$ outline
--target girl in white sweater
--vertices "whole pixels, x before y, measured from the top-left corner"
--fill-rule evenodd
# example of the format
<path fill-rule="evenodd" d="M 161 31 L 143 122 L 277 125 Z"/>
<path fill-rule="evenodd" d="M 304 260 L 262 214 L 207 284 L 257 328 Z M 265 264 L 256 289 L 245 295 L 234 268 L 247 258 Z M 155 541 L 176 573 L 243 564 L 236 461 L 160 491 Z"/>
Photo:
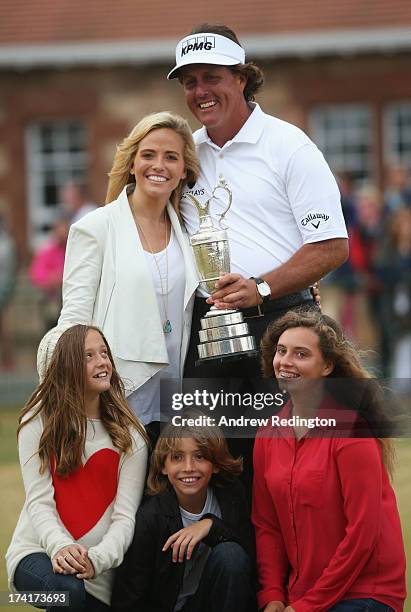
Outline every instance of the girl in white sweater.
<path fill-rule="evenodd" d="M 24 408 L 19 422 L 18 435 L 19 456 L 26 495 L 26 500 L 6 556 L 10 587 L 16 591 L 50 592 L 49 600 L 38 599 L 37 606 L 52 611 L 62 609 L 51 604 L 58 601 L 56 592 L 69 592 L 69 610 L 95 612 L 109 609 L 114 568 L 120 564 L 133 536 L 135 514 L 142 496 L 145 478 L 147 455 L 146 435 L 143 427 L 127 406 L 121 381 L 115 369 L 108 344 L 99 330 L 93 326 L 75 325 L 65 331 L 58 340 L 44 378 Z"/>

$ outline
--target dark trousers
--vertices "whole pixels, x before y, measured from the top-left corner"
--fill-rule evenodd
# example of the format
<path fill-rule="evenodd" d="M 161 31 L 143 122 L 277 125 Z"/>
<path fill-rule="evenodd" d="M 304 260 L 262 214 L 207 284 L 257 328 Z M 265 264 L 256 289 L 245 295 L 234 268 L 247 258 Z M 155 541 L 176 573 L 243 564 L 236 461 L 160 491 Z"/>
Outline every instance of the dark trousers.
<path fill-rule="evenodd" d="M 366 598 L 362 599 L 356 599 L 344 600 L 340 602 L 331 608 L 328 612 L 395 612 L 392 608 L 383 603 L 371 598 Z"/>
<path fill-rule="evenodd" d="M 183 612 L 248 612 L 252 600 L 251 579 L 251 564 L 247 555 L 240 545 L 234 542 L 225 542 L 213 547 L 203 571 L 199 586 L 196 592 L 183 607 Z"/>
<path fill-rule="evenodd" d="M 160 434 L 160 421 L 153 421 L 145 425 L 146 432 L 149 438 L 150 444 L 149 453 L 151 456 L 151 454 L 155 447 L 159 436 Z"/>
<path fill-rule="evenodd" d="M 25 591 L 35 591 L 33 592 L 45 591 L 50 593 L 63 591 L 68 592 L 69 598 L 69 607 L 53 606 L 45 608 L 49 612 L 60 612 L 68 610 L 72 612 L 107 612 L 111 608 L 86 592 L 83 580 L 77 578 L 73 575 L 57 574 L 53 572 L 51 561 L 47 554 L 43 553 L 32 553 L 21 560 L 16 569 L 14 579 L 15 588 L 20 592 Z M 43 608 L 45 606 L 34 606 Z"/>
<path fill-rule="evenodd" d="M 210 310 L 210 305 L 206 303 L 205 298 L 196 297 L 194 305 L 190 341 L 184 369 L 184 378 L 226 378 L 230 377 L 257 379 L 261 379 L 260 357 L 249 358 L 215 360 L 196 366 L 195 363 L 198 359 L 197 345 L 199 341 L 198 333 L 201 328 L 200 320 Z M 256 340 L 257 347 L 259 347 L 261 339 L 270 322 L 275 321 L 291 310 L 317 310 L 318 308 L 311 299 L 305 300 L 294 307 L 274 310 L 259 316 L 257 308 L 244 310 L 245 321 L 249 324 L 250 333 Z"/>

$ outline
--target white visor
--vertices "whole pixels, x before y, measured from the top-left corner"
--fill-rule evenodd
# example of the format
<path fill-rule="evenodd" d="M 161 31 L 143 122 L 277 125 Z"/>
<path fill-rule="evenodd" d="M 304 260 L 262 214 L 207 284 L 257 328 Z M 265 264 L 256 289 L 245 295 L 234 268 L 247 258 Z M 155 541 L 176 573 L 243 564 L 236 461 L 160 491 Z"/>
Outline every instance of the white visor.
<path fill-rule="evenodd" d="M 241 64 L 245 63 L 245 52 L 243 48 L 233 41 L 221 35 L 210 33 L 200 33 L 187 36 L 178 43 L 176 49 L 176 65 L 170 72 L 166 78 L 171 79 L 178 77 L 178 71 L 181 67 L 192 64 L 211 64 L 227 66 Z"/>

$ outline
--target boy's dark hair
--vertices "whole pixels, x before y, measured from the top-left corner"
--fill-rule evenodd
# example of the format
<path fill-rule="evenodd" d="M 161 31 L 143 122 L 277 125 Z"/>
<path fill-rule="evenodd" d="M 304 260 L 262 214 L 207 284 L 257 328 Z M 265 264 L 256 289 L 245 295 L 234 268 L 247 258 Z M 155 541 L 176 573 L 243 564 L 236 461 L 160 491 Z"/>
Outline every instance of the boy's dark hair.
<path fill-rule="evenodd" d="M 161 433 L 150 459 L 150 468 L 147 483 L 147 494 L 152 496 L 162 492 L 168 487 L 168 477 L 162 473 L 168 453 L 178 450 L 182 438 L 193 438 L 207 459 L 219 468 L 219 472 L 213 475 L 211 481 L 213 485 L 222 485 L 240 475 L 242 471 L 242 457 L 234 459 L 229 452 L 226 440 L 220 428 L 211 425 L 191 426 L 179 426 L 168 423 Z M 184 413 L 184 418 L 197 418 L 205 415 L 199 411 L 192 410 Z"/>

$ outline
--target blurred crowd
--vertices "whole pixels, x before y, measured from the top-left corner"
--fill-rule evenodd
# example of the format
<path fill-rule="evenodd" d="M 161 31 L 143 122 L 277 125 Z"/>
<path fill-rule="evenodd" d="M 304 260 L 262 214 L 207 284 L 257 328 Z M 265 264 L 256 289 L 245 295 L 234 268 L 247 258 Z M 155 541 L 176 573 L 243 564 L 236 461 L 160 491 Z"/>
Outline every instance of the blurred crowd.
<path fill-rule="evenodd" d="M 61 188 L 60 204 L 55 221 L 51 230 L 49 239 L 35 252 L 28 272 L 30 281 L 34 287 L 38 288 L 40 295 L 40 303 L 43 320 L 44 332 L 56 325 L 61 309 L 62 283 L 65 253 L 69 227 L 83 216 L 97 207 L 87 200 L 87 192 L 83 185 L 70 181 Z"/>
<path fill-rule="evenodd" d="M 325 279 L 324 300 L 326 311 L 340 321 L 353 341 L 357 342 L 361 348 L 375 351 L 376 373 L 385 378 L 411 378 L 411 184 L 406 168 L 399 164 L 394 164 L 387 169 L 386 186 L 383 192 L 371 183 L 355 188 L 348 175 L 338 176 L 343 209 L 349 234 L 350 254 L 348 261 Z"/>
<path fill-rule="evenodd" d="M 9 231 L 7 221 L 5 217 L 0 214 L 0 367 L 3 369 L 10 369 L 14 366 L 13 359 L 12 341 L 7 317 L 9 305 L 12 299 L 15 287 L 15 282 L 17 274 L 17 257 L 15 245 Z"/>
<path fill-rule="evenodd" d="M 348 174 L 341 174 L 337 177 L 341 193 L 342 205 L 349 233 L 350 256 L 348 261 L 325 279 L 321 285 L 324 311 L 339 320 L 352 340 L 364 349 L 372 349 L 376 372 L 379 376 L 410 380 L 411 368 L 411 178 L 403 164 L 393 164 L 387 170 L 384 192 L 372 184 L 355 185 Z M 85 187 L 70 180 L 61 190 L 58 211 L 48 239 L 35 252 L 28 270 L 28 278 L 37 291 L 44 328 L 40 333 L 55 325 L 61 308 L 61 289 L 66 242 L 70 225 L 96 207 L 88 201 Z M 17 276 L 17 259 L 15 245 L 5 219 L 0 216 L 0 366 L 3 371 L 14 368 L 13 347 L 8 318 Z"/>
<path fill-rule="evenodd" d="M 62 305 L 61 299 L 65 252 L 69 229 L 70 225 L 89 212 L 95 209 L 96 205 L 88 201 L 87 190 L 84 185 L 69 180 L 60 190 L 60 202 L 57 208 L 55 219 L 47 239 L 34 252 L 27 272 L 29 281 L 37 294 L 43 329 L 38 331 L 40 336 L 48 330 L 56 325 Z M 14 241 L 5 218 L 0 215 L 0 370 L 9 371 L 15 369 L 15 362 L 10 322 L 10 309 L 17 282 L 18 262 L 16 249 Z"/>

